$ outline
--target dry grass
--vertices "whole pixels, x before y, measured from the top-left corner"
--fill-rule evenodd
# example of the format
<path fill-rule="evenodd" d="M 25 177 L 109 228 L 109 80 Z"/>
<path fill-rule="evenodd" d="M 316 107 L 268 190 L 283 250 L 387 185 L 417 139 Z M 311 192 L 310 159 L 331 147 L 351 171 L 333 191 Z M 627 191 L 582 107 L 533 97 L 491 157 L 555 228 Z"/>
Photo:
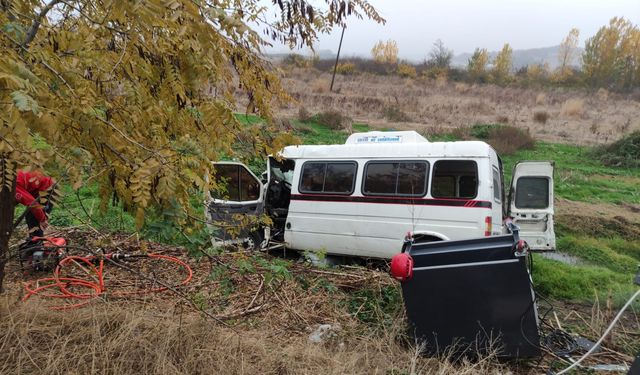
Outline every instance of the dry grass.
<path fill-rule="evenodd" d="M 597 98 L 602 101 L 607 101 L 609 97 L 609 91 L 604 88 L 600 88 L 596 93 Z"/>
<path fill-rule="evenodd" d="M 8 292 L 0 297 L 0 374 L 80 374 L 89 373 L 112 374 L 254 374 L 432 374 L 543 373 L 550 367 L 547 356 L 540 365 L 518 362 L 508 363 L 497 361 L 494 351 L 485 357 L 472 361 L 447 352 L 436 358 L 423 357 L 419 346 L 407 337 L 405 319 L 399 301 L 394 301 L 391 314 L 377 307 L 371 310 L 371 304 L 381 303 L 383 290 L 399 286 L 384 273 L 364 268 L 334 269 L 317 269 L 304 264 L 288 263 L 289 277 L 267 277 L 279 260 L 240 251 L 197 261 L 188 259 L 195 272 L 192 284 L 182 289 L 210 313 L 230 316 L 224 324 L 200 316 L 186 301 L 171 294 L 162 294 L 124 300 L 97 300 L 85 309 L 64 311 L 50 311 L 44 300 L 30 299 L 28 303 L 20 302 L 20 273 L 16 264 L 10 263 Z M 597 334 L 611 314 L 611 306 L 608 302 L 603 314 L 598 307 L 591 314 L 573 311 L 560 312 L 563 324 L 577 322 L 590 330 L 583 333 L 590 338 Z M 317 345 L 309 341 L 309 334 L 320 324 L 340 325 L 334 336 Z M 633 339 L 633 329 L 639 324 L 635 315 L 635 321 L 627 320 L 615 330 L 616 343 L 620 343 L 620 337 Z M 149 251 L 179 255 L 180 249 L 148 242 Z M 115 237 L 126 250 L 138 245 L 134 241 L 122 241 L 127 236 Z M 252 305 L 260 308 L 250 314 L 228 315 L 234 311 L 245 311 Z M 77 243 L 90 237 L 85 233 L 69 233 Z M 608 357 L 620 364 L 620 354 L 608 350 Z M 368 308 L 371 313 L 369 322 L 365 321 L 359 315 Z M 113 277 L 119 276 L 116 269 L 109 269 Z M 624 326 L 631 327 L 631 334 L 625 334 Z M 164 275 L 166 270 L 154 269 Z"/>
<path fill-rule="evenodd" d="M 538 110 L 540 111 L 535 111 L 533 117 L 534 121 L 538 123 L 545 124 L 548 120 L 550 116 L 548 112 L 543 110 Z"/>
<path fill-rule="evenodd" d="M 328 80 L 320 78 L 319 78 L 312 81 L 309 86 L 310 87 L 312 92 L 315 93 L 324 93 L 328 92 L 330 84 Z"/>
<path fill-rule="evenodd" d="M 509 119 L 508 117 L 503 115 L 500 115 L 496 117 L 496 122 L 499 124 L 509 124 Z"/>
<path fill-rule="evenodd" d="M 399 104 L 391 104 L 384 107 L 382 114 L 384 118 L 391 122 L 407 122 L 412 120 L 402 109 Z"/>
<path fill-rule="evenodd" d="M 580 99 L 569 99 L 563 103 L 561 110 L 562 114 L 565 116 L 578 118 L 582 118 L 584 114 L 584 100 Z"/>
<path fill-rule="evenodd" d="M 304 106 L 301 106 L 298 111 L 298 115 L 297 118 L 299 121 L 306 122 L 311 120 L 313 116 Z"/>
<path fill-rule="evenodd" d="M 456 91 L 460 93 L 467 93 L 470 89 L 470 85 L 466 84 L 468 83 L 461 82 L 457 82 L 454 86 Z"/>
<path fill-rule="evenodd" d="M 625 134 L 640 129 L 640 108 L 637 104 L 638 93 L 608 95 L 606 102 L 580 88 L 528 88 L 512 86 L 502 87 L 489 84 L 477 84 L 472 86 L 451 80 L 445 83 L 444 78 L 435 83 L 436 75 L 427 77 L 419 73 L 420 79 L 410 80 L 394 75 L 376 75 L 364 72 L 357 75 L 341 75 L 336 77 L 336 87 L 341 88 L 341 93 L 326 91 L 322 93 L 313 92 L 311 84 L 316 78 L 329 83 L 332 75 L 314 70 L 294 68 L 289 71 L 285 87 L 299 103 L 283 111 L 280 116 L 296 117 L 298 106 L 305 105 L 313 114 L 328 108 L 338 108 L 357 122 L 368 123 L 374 128 L 385 128 L 389 126 L 382 110 L 386 104 L 399 100 L 403 110 L 411 120 L 410 124 L 400 124 L 403 129 L 419 130 L 435 125 L 453 128 L 460 126 L 470 126 L 476 123 L 494 123 L 498 116 L 505 115 L 509 117 L 509 124 L 530 129 L 532 135 L 537 139 L 548 142 L 562 143 L 569 142 L 582 145 L 604 144 L 621 136 L 621 126 L 626 126 L 627 119 L 631 119 Z M 564 102 L 576 98 L 584 100 L 583 115 L 564 115 L 561 110 Z M 534 120 L 533 113 L 538 110 L 545 110 L 551 115 L 545 125 Z M 588 115 L 594 113 L 600 118 L 597 134 L 589 131 L 592 121 Z M 244 109 L 248 105 L 247 97 L 238 96 L 238 109 Z"/>
<path fill-rule="evenodd" d="M 469 374 L 481 374 L 507 371 L 507 367 L 498 363 L 493 355 L 477 362 L 461 361 L 453 363 L 450 358 L 426 358 L 421 356 L 420 347 L 404 343 L 398 339 L 401 327 L 394 327 L 375 337 L 351 331 L 341 332 L 323 343 L 315 344 L 307 340 L 308 333 L 294 334 L 281 338 L 272 336 L 276 327 L 257 323 L 255 328 L 217 326 L 192 314 L 184 313 L 180 306 L 172 306 L 162 313 L 139 306 L 109 303 L 82 310 L 65 313 L 52 313 L 37 305 L 16 304 L 5 297 L 0 300 L 0 311 L 3 318 L 0 324 L 0 373 L 13 374 L 33 373 L 62 374 L 96 373 L 107 374 L 292 374 L 444 374 L 448 373 Z"/>

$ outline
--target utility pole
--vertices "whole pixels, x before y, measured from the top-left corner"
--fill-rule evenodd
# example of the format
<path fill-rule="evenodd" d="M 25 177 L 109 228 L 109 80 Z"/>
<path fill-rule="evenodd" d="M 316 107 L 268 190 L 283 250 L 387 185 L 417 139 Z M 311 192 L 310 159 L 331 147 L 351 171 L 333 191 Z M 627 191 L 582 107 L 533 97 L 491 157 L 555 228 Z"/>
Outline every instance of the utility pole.
<path fill-rule="evenodd" d="M 343 26 L 338 50 L 335 62 L 334 67 L 330 88 L 330 92 L 332 92 L 336 73 L 337 66 L 339 59 L 344 34 L 346 26 Z"/>

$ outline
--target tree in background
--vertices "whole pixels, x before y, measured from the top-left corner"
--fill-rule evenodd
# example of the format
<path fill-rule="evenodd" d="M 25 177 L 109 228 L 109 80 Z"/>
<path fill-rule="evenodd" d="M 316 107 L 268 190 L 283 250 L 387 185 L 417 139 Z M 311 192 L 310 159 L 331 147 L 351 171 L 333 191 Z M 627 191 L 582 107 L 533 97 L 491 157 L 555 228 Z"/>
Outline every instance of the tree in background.
<path fill-rule="evenodd" d="M 445 47 L 443 41 L 439 39 L 434 43 L 429 55 L 429 60 L 427 61 L 427 65 L 438 68 L 449 69 L 453 55 L 453 51 Z"/>
<path fill-rule="evenodd" d="M 542 84 L 546 82 L 548 77 L 549 71 L 549 66 L 547 62 L 543 64 L 532 64 L 527 66 L 525 74 L 527 84 Z"/>
<path fill-rule="evenodd" d="M 584 52 L 582 56 L 583 68 L 583 73 L 587 83 L 595 87 L 605 87 L 610 89 L 627 90 L 634 85 L 640 85 L 640 29 L 624 18 L 613 17 L 607 26 L 600 28 L 596 35 L 586 41 Z"/>
<path fill-rule="evenodd" d="M 281 0 L 271 8 L 262 7 L 259 0 L 226 0 L 211 2 L 184 0 L 150 0 L 141 2 L 72 0 L 0 0 L 0 264 L 0 291 L 13 220 L 16 169 L 55 167 L 55 178 L 70 182 L 75 190 L 87 182 L 98 183 L 104 209 L 110 200 L 120 201 L 125 209 L 134 213 L 139 228 L 152 208 L 157 207 L 165 219 L 172 220 L 181 226 L 193 225 L 196 213 L 189 203 L 189 197 L 216 186 L 210 166 L 212 161 L 224 156 L 246 157 L 271 153 L 293 141 L 289 135 L 272 136 L 272 103 L 289 99 L 260 51 L 274 40 L 290 45 L 312 45 L 319 32 L 328 32 L 336 25 L 342 26 L 349 15 L 385 22 L 365 0 L 324 0 L 323 6 L 313 6 L 302 0 Z M 234 116 L 236 105 L 234 94 L 238 88 L 249 98 L 246 110 L 264 117 L 268 125 L 245 127 Z"/>
<path fill-rule="evenodd" d="M 393 65 L 397 64 L 399 50 L 397 46 L 397 42 L 391 39 L 385 42 L 381 40 L 377 42 L 371 50 L 371 54 L 374 60 L 379 63 Z"/>
<path fill-rule="evenodd" d="M 579 40 L 580 31 L 576 28 L 572 28 L 567 36 L 561 43 L 559 47 L 558 57 L 559 65 L 556 75 L 556 81 L 563 82 L 572 77 L 573 71 L 571 65 L 576 55 L 577 47 Z"/>
<path fill-rule="evenodd" d="M 476 48 L 468 63 L 467 69 L 473 81 L 485 82 L 487 77 L 487 71 L 486 71 L 489 60 L 489 56 L 487 50 L 485 49 Z"/>
<path fill-rule="evenodd" d="M 509 44 L 505 43 L 502 49 L 496 56 L 494 61 L 494 65 L 492 71 L 492 76 L 495 82 L 499 84 L 503 84 L 509 82 L 511 78 L 512 74 L 512 57 L 513 51 Z"/>

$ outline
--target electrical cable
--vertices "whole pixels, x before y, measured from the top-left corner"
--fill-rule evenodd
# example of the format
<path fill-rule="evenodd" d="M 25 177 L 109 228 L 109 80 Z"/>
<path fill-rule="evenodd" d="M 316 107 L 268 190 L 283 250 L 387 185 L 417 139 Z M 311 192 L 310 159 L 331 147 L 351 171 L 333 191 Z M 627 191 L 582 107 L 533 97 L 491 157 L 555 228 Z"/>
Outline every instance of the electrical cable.
<path fill-rule="evenodd" d="M 614 326 L 620 318 L 624 312 L 633 302 L 636 298 L 640 297 L 640 289 L 638 289 L 629 299 L 614 318 L 610 324 L 597 342 L 580 358 L 568 367 L 561 371 L 555 375 L 561 375 L 566 373 L 572 369 L 576 367 L 599 347 L 602 342 L 610 332 Z"/>
<path fill-rule="evenodd" d="M 157 293 L 169 290 L 166 286 L 128 291 L 119 291 L 107 292 L 104 280 L 104 263 L 105 259 L 113 261 L 131 258 L 139 258 L 143 257 L 161 260 L 176 264 L 186 270 L 186 276 L 178 285 L 187 285 L 193 277 L 193 271 L 187 263 L 175 257 L 158 254 L 125 255 L 116 253 L 111 253 L 101 256 L 66 256 L 59 261 L 53 272 L 53 276 L 36 280 L 34 288 L 31 282 L 24 282 L 26 294 L 22 299 L 23 303 L 33 296 L 38 296 L 42 298 L 50 298 L 76 300 L 81 302 L 64 304 L 50 307 L 54 310 L 66 310 L 85 306 L 94 299 L 104 295 L 119 297 Z M 93 279 L 89 280 L 76 277 L 67 277 L 61 274 L 64 267 L 73 263 L 84 270 Z M 73 287 L 87 289 L 87 292 L 76 292 L 69 290 Z M 44 291 L 57 288 L 58 293 L 49 293 Z M 60 255 L 61 249 L 69 246 L 62 246 L 57 249 Z"/>
<path fill-rule="evenodd" d="M 532 280 L 533 270 L 533 265 L 534 261 L 532 252 L 528 252 L 526 265 L 529 276 L 529 282 L 534 294 L 534 298 L 520 317 L 520 331 L 522 336 L 527 342 L 530 345 L 544 351 L 548 351 L 558 356 L 567 357 L 578 349 L 578 345 L 575 339 L 567 332 L 561 329 L 556 328 L 547 322 L 547 317 L 554 309 L 553 304 L 543 295 L 536 290 Z M 540 343 L 532 343 L 524 332 L 524 320 L 527 313 L 535 306 L 536 310 L 541 311 L 539 304 L 542 300 L 549 306 L 543 314 L 538 314 L 538 319 L 541 324 L 538 328 L 540 333 Z M 542 325 L 549 328 L 550 332 L 546 334 L 542 334 Z"/>

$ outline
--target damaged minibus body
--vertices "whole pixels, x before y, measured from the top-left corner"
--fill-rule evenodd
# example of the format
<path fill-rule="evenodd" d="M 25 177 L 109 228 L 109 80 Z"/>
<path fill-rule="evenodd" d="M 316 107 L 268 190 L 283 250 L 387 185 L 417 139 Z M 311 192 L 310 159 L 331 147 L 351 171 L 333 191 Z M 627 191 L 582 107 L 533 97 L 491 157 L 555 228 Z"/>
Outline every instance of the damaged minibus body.
<path fill-rule="evenodd" d="M 553 163 L 548 161 L 522 162 L 515 166 L 509 193 L 505 194 L 503 164 L 491 146 L 481 141 L 430 142 L 414 131 L 353 133 L 342 145 L 306 145 L 285 147 L 277 156 L 268 158 L 267 170 L 260 179 L 244 165 L 236 162 L 214 162 L 215 177 L 226 185 L 226 191 L 205 201 L 207 219 L 215 233 L 214 245 L 241 243 L 248 247 L 266 248 L 276 243 L 292 249 L 360 257 L 389 258 L 394 255 L 407 232 L 411 232 L 415 243 L 448 240 L 461 240 L 505 234 L 504 219 L 511 218 L 521 229 L 520 236 L 527 241 L 533 250 L 555 250 L 555 237 L 553 226 Z M 267 215 L 271 224 L 236 229 L 246 215 L 251 216 Z"/>

